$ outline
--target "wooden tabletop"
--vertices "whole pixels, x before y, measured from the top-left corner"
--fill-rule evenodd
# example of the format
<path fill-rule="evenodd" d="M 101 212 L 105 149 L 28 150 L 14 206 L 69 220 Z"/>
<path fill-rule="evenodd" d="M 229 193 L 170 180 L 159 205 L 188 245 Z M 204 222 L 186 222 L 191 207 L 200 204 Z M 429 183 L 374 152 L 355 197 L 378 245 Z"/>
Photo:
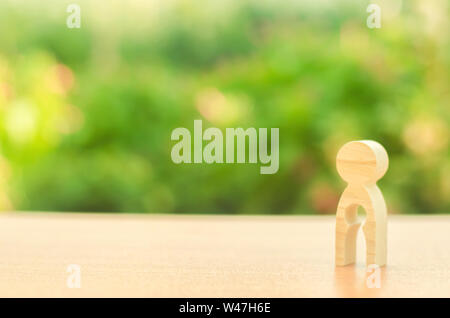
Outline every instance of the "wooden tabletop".
<path fill-rule="evenodd" d="M 189 297 L 446 297 L 450 297 L 450 216 L 390 216 L 388 230 L 388 265 L 380 270 L 380 288 L 368 288 L 367 281 L 374 272 L 366 273 L 363 235 L 359 235 L 357 265 L 335 268 L 334 263 L 334 217 L 280 216 L 276 217 L 250 216 L 183 216 L 104 214 L 11 213 L 0 215 L 0 297 L 6 297 Z M 66 272 L 70 264 L 79 265 L 81 288 L 68 288 L 67 279 L 76 272 Z"/>

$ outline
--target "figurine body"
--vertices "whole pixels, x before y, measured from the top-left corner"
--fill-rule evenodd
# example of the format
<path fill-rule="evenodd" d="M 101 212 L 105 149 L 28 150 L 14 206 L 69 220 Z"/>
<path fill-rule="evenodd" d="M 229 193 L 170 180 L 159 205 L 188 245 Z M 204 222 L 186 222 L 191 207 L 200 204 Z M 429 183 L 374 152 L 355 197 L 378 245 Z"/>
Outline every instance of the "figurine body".
<path fill-rule="evenodd" d="M 363 227 L 366 245 L 366 254 L 367 265 L 374 264 L 381 266 L 386 265 L 387 245 L 387 208 L 382 194 L 376 183 L 385 173 L 388 167 L 388 156 L 386 150 L 377 142 L 368 140 L 348 142 L 339 150 L 336 163 L 339 175 L 349 184 L 342 195 L 338 204 L 336 219 L 336 266 L 342 266 L 354 263 L 356 258 L 356 241 L 358 230 L 361 224 L 358 220 L 357 215 L 358 205 L 366 210 L 366 221 Z"/>

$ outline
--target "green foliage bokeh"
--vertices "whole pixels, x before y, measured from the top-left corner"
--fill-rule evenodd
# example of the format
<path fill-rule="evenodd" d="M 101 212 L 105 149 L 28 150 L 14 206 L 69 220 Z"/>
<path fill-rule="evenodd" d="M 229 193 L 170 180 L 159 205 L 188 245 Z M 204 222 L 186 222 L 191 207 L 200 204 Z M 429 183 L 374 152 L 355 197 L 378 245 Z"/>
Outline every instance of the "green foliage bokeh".
<path fill-rule="evenodd" d="M 448 30 L 449 5 L 441 1 L 405 1 L 398 7 L 385 0 L 382 7 L 382 29 L 369 29 L 366 25 L 368 1 L 313 2 L 237 1 L 154 1 L 116 1 L 109 4 L 99 1 L 79 1 L 82 11 L 81 29 L 66 28 L 66 1 L 0 3 L 0 204 L 2 209 L 61 211 L 187 213 L 274 214 L 333 213 L 344 184 L 335 171 L 335 153 L 348 140 L 373 139 L 383 144 L 390 154 L 390 170 L 379 183 L 391 213 L 445 213 L 450 211 L 449 98 L 450 52 Z M 193 128 L 194 119 L 201 119 L 208 127 L 276 127 L 280 129 L 280 169 L 275 175 L 260 175 L 258 164 L 217 164 L 175 165 L 171 159 L 171 131 L 178 127 Z"/>

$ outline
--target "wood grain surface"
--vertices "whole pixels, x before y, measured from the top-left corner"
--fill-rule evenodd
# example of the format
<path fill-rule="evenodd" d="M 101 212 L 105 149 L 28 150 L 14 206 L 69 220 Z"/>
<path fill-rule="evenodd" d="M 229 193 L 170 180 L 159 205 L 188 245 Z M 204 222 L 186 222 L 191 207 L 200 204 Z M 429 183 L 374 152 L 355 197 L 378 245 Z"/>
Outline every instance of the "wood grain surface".
<path fill-rule="evenodd" d="M 204 216 L 121 215 L 104 214 L 11 213 L 0 215 L 0 296 L 7 297 L 219 297 L 450 297 L 450 216 L 389 216 L 387 266 L 381 269 L 381 288 L 368 288 L 363 235 L 359 234 L 357 264 L 343 267 L 334 267 L 334 216 L 316 217 Z M 72 263 L 81 267 L 81 289 L 67 288 L 67 268 Z"/>

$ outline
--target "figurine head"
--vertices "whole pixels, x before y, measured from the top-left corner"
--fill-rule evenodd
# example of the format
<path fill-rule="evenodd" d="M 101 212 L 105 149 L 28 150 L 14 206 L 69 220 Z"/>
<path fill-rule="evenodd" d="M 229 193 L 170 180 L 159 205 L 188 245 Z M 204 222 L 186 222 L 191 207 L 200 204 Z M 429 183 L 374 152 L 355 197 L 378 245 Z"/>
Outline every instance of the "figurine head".
<path fill-rule="evenodd" d="M 368 140 L 364 140 L 360 141 L 352 141 L 342 146 L 337 155 L 336 164 L 337 170 L 340 176 L 349 184 L 373 184 L 385 174 L 388 168 L 388 156 L 386 151 L 382 145 L 374 141 Z"/>

